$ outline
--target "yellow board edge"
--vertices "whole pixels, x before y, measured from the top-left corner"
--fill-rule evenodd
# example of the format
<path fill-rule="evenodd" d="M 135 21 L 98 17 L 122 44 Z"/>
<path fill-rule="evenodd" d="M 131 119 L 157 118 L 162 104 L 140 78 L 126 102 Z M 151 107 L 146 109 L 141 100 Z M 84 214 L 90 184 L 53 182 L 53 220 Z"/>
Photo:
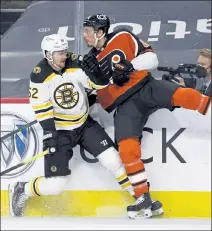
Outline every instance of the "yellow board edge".
<path fill-rule="evenodd" d="M 43 196 L 30 198 L 26 207 L 24 216 L 38 217 L 45 216 L 62 216 L 85 217 L 127 217 L 126 211 L 126 207 L 134 201 L 128 193 L 124 191 L 103 191 L 67 190 L 56 196 Z M 163 207 L 165 214 L 160 217 L 169 218 L 211 218 L 211 192 L 187 191 L 152 191 L 151 195 L 154 200 L 159 200 L 163 203 Z M 7 190 L 1 190 L 1 216 L 9 216 L 8 198 L 8 194 Z"/>

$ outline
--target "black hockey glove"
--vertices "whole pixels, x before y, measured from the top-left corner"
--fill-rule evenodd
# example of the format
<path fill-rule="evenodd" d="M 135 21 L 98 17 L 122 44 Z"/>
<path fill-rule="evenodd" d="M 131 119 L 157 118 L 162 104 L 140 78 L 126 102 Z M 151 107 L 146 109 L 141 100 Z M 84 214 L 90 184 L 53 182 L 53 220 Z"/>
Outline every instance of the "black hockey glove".
<path fill-rule="evenodd" d="M 127 81 L 128 83 L 130 76 L 129 78 L 130 73 L 131 73 L 135 70 L 133 66 L 129 61 L 125 59 L 125 60 L 122 61 L 114 65 L 114 70 L 112 75 L 113 81 L 113 83 L 119 86 L 123 86 Z"/>
<path fill-rule="evenodd" d="M 58 136 L 57 131 L 44 131 L 43 138 L 43 150 L 49 149 L 49 154 L 53 154 L 53 153 L 57 152 L 58 140 Z"/>
<path fill-rule="evenodd" d="M 94 55 L 90 54 L 88 54 L 84 56 L 82 61 L 81 63 L 81 67 L 82 69 L 94 84 L 99 85 L 108 85 L 109 83 L 109 78 L 102 70 L 99 65 L 99 63 Z"/>

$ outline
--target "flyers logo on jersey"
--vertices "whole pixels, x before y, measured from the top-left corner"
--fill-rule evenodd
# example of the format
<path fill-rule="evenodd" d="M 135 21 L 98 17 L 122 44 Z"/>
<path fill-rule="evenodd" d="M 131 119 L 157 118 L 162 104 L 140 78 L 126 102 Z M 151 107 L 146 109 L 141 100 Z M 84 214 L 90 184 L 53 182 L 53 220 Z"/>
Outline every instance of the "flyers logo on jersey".
<path fill-rule="evenodd" d="M 114 69 L 115 64 L 116 64 L 126 59 L 126 56 L 124 52 L 120 50 L 114 50 L 112 51 L 101 59 L 99 62 L 101 68 L 106 75 L 110 77 L 112 76 L 112 71 L 113 73 Z"/>
<path fill-rule="evenodd" d="M 115 54 L 112 58 L 112 63 L 119 63 L 121 59 L 121 57 L 120 56 L 116 54 L 116 56 Z"/>

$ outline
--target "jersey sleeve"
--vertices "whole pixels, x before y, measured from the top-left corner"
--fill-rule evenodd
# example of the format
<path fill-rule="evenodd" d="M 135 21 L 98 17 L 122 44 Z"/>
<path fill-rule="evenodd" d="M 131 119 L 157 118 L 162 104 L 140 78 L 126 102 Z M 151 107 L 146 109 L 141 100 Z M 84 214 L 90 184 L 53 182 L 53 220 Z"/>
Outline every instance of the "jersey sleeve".
<path fill-rule="evenodd" d="M 89 83 L 89 78 L 88 77 L 82 69 L 80 69 L 77 71 L 78 79 L 84 87 L 84 88 L 92 90 L 92 88 Z"/>
<path fill-rule="evenodd" d="M 134 56 L 134 58 L 141 54 L 148 52 L 152 52 L 153 51 L 151 46 L 147 43 L 141 39 L 138 38 L 135 34 L 128 30 L 124 30 L 120 33 L 119 34 L 119 42 L 125 41 L 128 46 L 129 46 L 130 52 L 130 53 L 132 52 Z M 126 48 L 125 46 L 126 53 L 128 53 Z"/>
<path fill-rule="evenodd" d="M 98 84 L 98 81 L 95 81 L 95 78 L 89 78 L 86 74 L 82 69 L 79 69 L 78 73 L 77 73 L 79 77 L 79 80 L 86 89 L 95 90 L 99 90 L 104 88 L 108 86 L 108 83 L 107 85 L 103 85 L 102 83 L 102 85 Z"/>
<path fill-rule="evenodd" d="M 140 39 L 139 38 L 138 44 L 138 48 L 139 46 L 138 51 L 138 55 L 149 52 L 153 52 L 153 50 L 151 46 L 151 45 L 144 41 Z"/>
<path fill-rule="evenodd" d="M 54 121 L 53 106 L 50 99 L 50 86 L 49 82 L 45 82 L 45 80 L 39 76 L 33 73 L 32 73 L 30 77 L 29 95 L 30 103 L 33 109 L 36 118 L 42 127 L 45 131 L 49 130 L 52 131 L 56 130 Z"/>
<path fill-rule="evenodd" d="M 88 97 L 89 107 L 93 106 L 97 101 L 97 91 L 95 90 L 86 90 L 87 96 Z"/>
<path fill-rule="evenodd" d="M 119 60 L 126 59 L 131 62 L 131 61 L 139 55 L 147 52 L 151 52 L 153 51 L 150 45 L 139 39 L 135 34 L 128 30 L 124 29 L 125 30 L 122 29 L 110 34 L 108 38 L 108 41 L 105 47 L 100 53 L 96 55 L 98 61 L 102 64 L 103 66 L 106 59 L 110 60 L 114 63 L 120 62 L 119 61 Z"/>
<path fill-rule="evenodd" d="M 141 39 L 140 39 L 134 34 L 130 32 L 128 33 L 132 36 L 129 36 L 129 41 L 131 49 L 134 51 L 135 57 L 136 57 L 141 54 L 143 54 L 147 52 L 153 52 L 153 50 L 150 44 L 149 44 Z"/>

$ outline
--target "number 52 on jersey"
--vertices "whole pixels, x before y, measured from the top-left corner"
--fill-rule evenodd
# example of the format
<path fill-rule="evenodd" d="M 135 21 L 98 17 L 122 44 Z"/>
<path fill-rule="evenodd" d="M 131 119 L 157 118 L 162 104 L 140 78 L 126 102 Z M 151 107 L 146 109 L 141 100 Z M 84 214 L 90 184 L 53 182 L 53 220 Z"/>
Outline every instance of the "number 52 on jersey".
<path fill-rule="evenodd" d="M 29 88 L 29 98 L 37 99 L 38 97 L 38 89 L 36 88 Z"/>

